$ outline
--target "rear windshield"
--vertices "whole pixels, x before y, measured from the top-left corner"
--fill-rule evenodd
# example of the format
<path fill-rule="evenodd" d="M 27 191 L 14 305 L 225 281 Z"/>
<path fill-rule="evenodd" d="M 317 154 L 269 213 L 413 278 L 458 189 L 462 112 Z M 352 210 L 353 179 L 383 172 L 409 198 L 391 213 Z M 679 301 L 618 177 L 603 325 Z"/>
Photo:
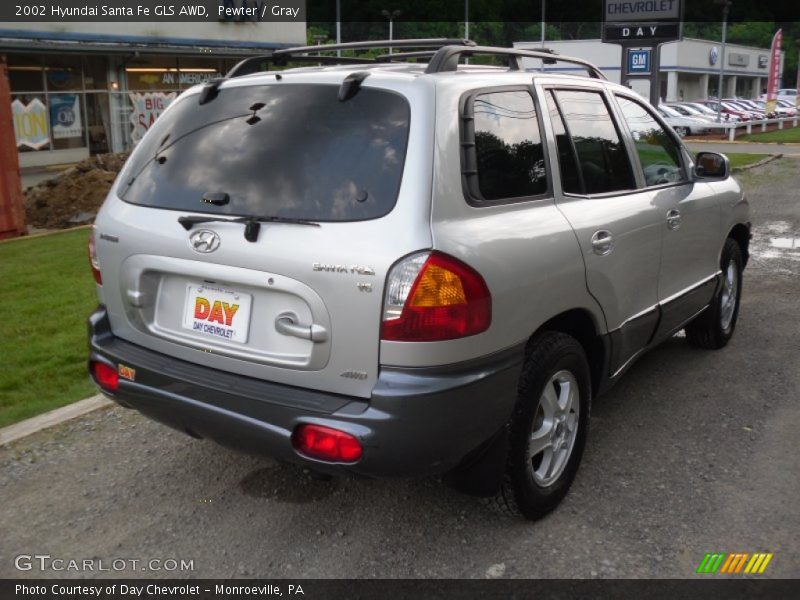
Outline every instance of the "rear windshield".
<path fill-rule="evenodd" d="M 391 211 L 397 199 L 405 159 L 410 117 L 408 103 L 402 96 L 388 91 L 364 88 L 348 101 L 339 102 L 337 85 L 280 84 L 222 89 L 214 100 L 200 106 L 196 95 L 184 98 L 157 120 L 134 153 L 122 179 L 119 194 L 126 202 L 160 208 L 227 215 L 294 218 L 321 221 L 353 221 L 380 217 Z"/>

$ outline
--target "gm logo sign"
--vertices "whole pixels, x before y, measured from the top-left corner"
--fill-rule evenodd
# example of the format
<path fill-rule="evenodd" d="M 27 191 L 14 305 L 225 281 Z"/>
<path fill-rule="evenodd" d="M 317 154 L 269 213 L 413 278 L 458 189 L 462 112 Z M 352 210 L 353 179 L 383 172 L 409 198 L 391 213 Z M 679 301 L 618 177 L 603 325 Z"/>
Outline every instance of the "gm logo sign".
<path fill-rule="evenodd" d="M 627 69 L 629 74 L 639 74 L 646 75 L 651 73 L 651 49 L 628 49 L 628 60 Z"/>
<path fill-rule="evenodd" d="M 706 553 L 696 571 L 699 574 L 763 574 L 774 555 L 770 553 L 717 553 Z"/>

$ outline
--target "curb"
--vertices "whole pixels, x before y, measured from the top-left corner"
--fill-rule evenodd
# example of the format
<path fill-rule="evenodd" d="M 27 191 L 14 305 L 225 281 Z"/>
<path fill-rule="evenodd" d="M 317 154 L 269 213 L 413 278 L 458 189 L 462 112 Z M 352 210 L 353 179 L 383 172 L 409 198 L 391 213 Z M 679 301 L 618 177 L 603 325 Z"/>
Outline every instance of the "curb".
<path fill-rule="evenodd" d="M 736 167 L 731 170 L 734 173 L 750 170 L 764 165 L 768 163 L 783 157 L 784 156 L 781 152 L 776 154 L 773 154 L 753 164 Z"/>
<path fill-rule="evenodd" d="M 91 397 L 25 420 L 7 427 L 0 429 L 0 447 L 46 429 L 50 428 L 76 418 L 81 417 L 93 411 L 113 405 L 114 402 L 99 394 Z"/>

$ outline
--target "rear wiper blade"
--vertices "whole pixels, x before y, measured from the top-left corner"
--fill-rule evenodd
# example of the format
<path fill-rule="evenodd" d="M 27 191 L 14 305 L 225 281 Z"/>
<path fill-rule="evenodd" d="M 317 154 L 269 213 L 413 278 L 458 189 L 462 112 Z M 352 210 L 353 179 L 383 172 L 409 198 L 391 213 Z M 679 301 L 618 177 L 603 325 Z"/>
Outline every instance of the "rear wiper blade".
<path fill-rule="evenodd" d="M 213 222 L 222 222 L 241 223 L 245 224 L 244 236 L 247 241 L 252 242 L 256 242 L 258 238 L 261 223 L 268 222 L 273 222 L 320 227 L 319 223 L 310 220 L 276 216 L 257 217 L 253 216 L 238 217 L 234 218 L 191 216 L 180 216 L 178 221 L 187 231 L 197 224 Z"/>

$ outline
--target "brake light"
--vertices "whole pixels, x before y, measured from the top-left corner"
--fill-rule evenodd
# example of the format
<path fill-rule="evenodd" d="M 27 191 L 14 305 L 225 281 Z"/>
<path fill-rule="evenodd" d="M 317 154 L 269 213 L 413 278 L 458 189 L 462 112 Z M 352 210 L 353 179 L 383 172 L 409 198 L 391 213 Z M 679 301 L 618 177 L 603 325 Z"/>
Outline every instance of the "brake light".
<path fill-rule="evenodd" d="M 102 277 L 97 258 L 95 240 L 95 232 L 94 227 L 92 227 L 88 241 L 88 253 L 92 274 L 97 284 L 102 286 Z"/>
<path fill-rule="evenodd" d="M 98 385 L 105 390 L 111 392 L 117 392 L 119 385 L 119 378 L 117 370 L 107 364 L 97 361 L 93 361 L 91 364 L 91 371 Z"/>
<path fill-rule="evenodd" d="M 454 258 L 438 252 L 431 252 L 410 256 L 396 264 L 389 273 L 387 280 L 387 290 L 384 306 L 381 339 L 388 341 L 438 341 L 465 337 L 485 331 L 491 323 L 491 296 L 484 280 L 475 270 Z"/>
<path fill-rule="evenodd" d="M 332 462 L 354 462 L 360 459 L 363 453 L 361 445 L 357 438 L 347 433 L 327 427 L 311 424 L 302 424 L 292 433 L 292 442 L 295 448 L 302 453 L 314 458 Z"/>

